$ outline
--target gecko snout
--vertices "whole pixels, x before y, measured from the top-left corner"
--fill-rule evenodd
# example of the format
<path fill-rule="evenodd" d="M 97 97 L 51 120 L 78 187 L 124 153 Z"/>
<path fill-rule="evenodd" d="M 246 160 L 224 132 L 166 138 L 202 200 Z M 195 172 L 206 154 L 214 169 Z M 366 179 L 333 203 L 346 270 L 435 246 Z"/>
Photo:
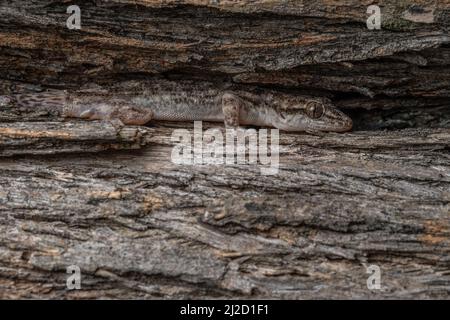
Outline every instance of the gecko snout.
<path fill-rule="evenodd" d="M 351 118 L 347 116 L 346 115 L 346 119 L 344 121 L 344 126 L 346 130 L 344 131 L 349 131 L 351 130 L 353 126 L 353 122 Z"/>
<path fill-rule="evenodd" d="M 330 123 L 332 123 L 333 129 L 332 131 L 339 132 L 346 132 L 351 130 L 353 126 L 353 122 L 351 118 L 341 111 L 337 109 L 333 109 L 331 113 L 332 115 L 330 118 Z"/>

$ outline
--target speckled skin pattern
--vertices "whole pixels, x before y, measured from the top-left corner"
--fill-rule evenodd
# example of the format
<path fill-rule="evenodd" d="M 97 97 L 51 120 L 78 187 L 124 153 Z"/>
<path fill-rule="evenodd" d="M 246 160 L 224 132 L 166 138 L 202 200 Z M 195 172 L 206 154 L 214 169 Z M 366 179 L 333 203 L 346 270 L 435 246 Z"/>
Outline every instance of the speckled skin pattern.
<path fill-rule="evenodd" d="M 284 93 L 266 89 L 250 90 L 245 90 L 241 88 L 218 86 L 208 82 L 198 82 L 160 80 L 156 81 L 130 81 L 118 84 L 105 90 L 88 89 L 71 92 L 56 90 L 41 93 L 23 94 L 11 96 L 0 96 L 0 106 L 15 104 L 19 107 L 33 107 L 51 111 L 57 111 L 61 116 L 69 118 L 79 118 L 89 120 L 109 120 L 118 119 L 125 124 L 142 125 L 153 119 L 157 120 L 178 121 L 193 121 L 197 120 L 219 122 L 224 122 L 227 127 L 237 127 L 241 125 L 249 125 L 273 127 L 287 131 L 344 132 L 352 129 L 352 122 L 350 118 L 334 107 L 328 99 Z"/>

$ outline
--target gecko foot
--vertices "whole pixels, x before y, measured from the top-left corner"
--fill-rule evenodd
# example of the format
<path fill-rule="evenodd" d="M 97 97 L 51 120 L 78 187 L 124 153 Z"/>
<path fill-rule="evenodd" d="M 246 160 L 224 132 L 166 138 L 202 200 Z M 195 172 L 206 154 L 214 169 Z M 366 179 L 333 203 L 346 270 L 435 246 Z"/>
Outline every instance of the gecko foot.
<path fill-rule="evenodd" d="M 92 118 L 95 114 L 95 109 L 93 108 L 89 108 L 91 109 L 88 109 L 82 112 L 79 116 L 79 118 L 84 119 L 88 119 Z"/>
<path fill-rule="evenodd" d="M 117 131 L 121 130 L 125 125 L 120 119 L 114 119 L 110 120 L 110 123 L 116 130 Z"/>
<path fill-rule="evenodd" d="M 10 107 L 12 105 L 13 99 L 12 97 L 8 96 L 0 96 L 0 107 Z"/>

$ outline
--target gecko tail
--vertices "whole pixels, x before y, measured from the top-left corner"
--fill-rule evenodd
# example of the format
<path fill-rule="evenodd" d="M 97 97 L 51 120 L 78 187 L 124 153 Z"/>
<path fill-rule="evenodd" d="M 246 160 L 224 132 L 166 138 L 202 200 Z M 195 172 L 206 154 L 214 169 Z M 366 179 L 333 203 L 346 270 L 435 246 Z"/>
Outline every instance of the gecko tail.
<path fill-rule="evenodd" d="M 0 106 L 14 106 L 19 108 L 40 109 L 47 110 L 58 109 L 64 106 L 66 99 L 66 95 L 64 91 L 48 91 L 50 92 L 34 93 L 18 94 L 7 96 L 0 96 Z"/>

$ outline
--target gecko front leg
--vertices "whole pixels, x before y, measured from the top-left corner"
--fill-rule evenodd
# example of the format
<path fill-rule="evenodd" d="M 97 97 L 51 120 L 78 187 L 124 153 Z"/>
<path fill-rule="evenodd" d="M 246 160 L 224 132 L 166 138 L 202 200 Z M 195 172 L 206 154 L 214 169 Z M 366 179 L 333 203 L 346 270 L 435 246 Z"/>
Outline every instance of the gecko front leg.
<path fill-rule="evenodd" d="M 243 106 L 243 101 L 236 95 L 232 93 L 224 93 L 221 100 L 222 104 L 222 110 L 224 118 L 224 123 L 226 128 L 233 128 L 235 129 L 239 127 L 240 110 Z"/>

